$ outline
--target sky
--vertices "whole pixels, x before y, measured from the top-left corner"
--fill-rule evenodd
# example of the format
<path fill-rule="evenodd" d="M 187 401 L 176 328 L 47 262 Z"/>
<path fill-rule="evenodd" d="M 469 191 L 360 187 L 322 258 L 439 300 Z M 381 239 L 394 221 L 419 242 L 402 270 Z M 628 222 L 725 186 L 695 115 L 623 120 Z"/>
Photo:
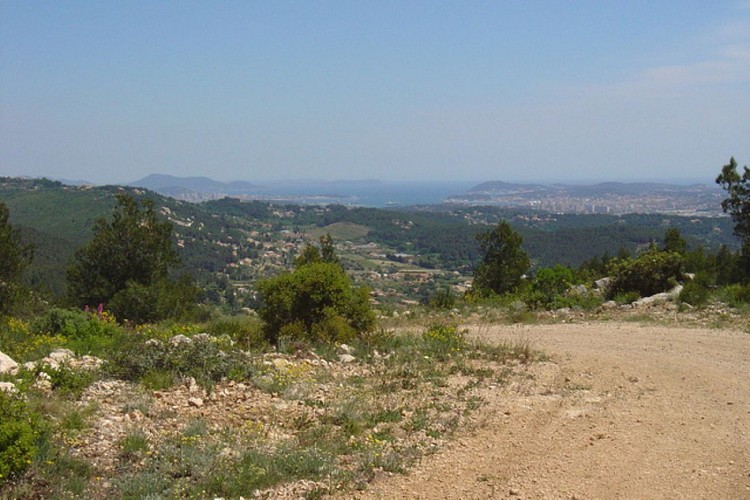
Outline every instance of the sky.
<path fill-rule="evenodd" d="M 211 177 L 218 180 L 363 179 L 439 181 L 476 180 L 579 182 L 614 180 L 692 180 L 711 183 L 731 155 L 742 165 L 750 164 L 750 0 L 434 1 L 281 1 L 134 1 L 0 0 L 0 175 L 82 179 L 97 183 L 128 183 L 152 173 Z"/>

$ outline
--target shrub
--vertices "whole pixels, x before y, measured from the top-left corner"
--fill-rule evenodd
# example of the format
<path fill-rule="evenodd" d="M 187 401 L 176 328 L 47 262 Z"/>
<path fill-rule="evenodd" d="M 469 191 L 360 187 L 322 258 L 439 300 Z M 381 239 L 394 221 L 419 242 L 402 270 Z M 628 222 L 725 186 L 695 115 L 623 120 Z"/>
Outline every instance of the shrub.
<path fill-rule="evenodd" d="M 56 308 L 52 308 L 32 325 L 32 330 L 36 336 L 52 335 L 62 337 L 66 345 L 79 354 L 88 353 L 98 355 L 110 348 L 112 344 L 117 342 L 117 338 L 122 332 L 112 315 L 104 311 L 93 312 Z"/>
<path fill-rule="evenodd" d="M 40 415 L 32 411 L 24 401 L 16 396 L 0 390 L 0 484 L 24 472 L 31 463 L 37 453 L 37 442 L 43 431 L 43 423 Z"/>
<path fill-rule="evenodd" d="M 324 262 L 315 262 L 298 267 L 294 272 L 281 274 L 280 276 L 262 281 L 258 285 L 263 303 L 258 315 L 265 321 L 264 331 L 268 341 L 276 344 L 281 336 L 287 336 L 292 339 L 327 340 L 338 340 L 340 335 L 348 338 L 371 330 L 375 322 L 375 317 L 370 308 L 368 289 L 354 287 L 349 278 L 338 264 Z"/>
<path fill-rule="evenodd" d="M 227 336 L 240 347 L 245 349 L 254 348 L 262 348 L 267 346 L 262 330 L 261 322 L 257 318 L 247 317 L 220 317 L 210 322 L 205 326 L 205 330 L 216 337 Z"/>
<path fill-rule="evenodd" d="M 437 291 L 429 298 L 428 305 L 430 308 L 439 309 L 452 309 L 455 305 L 456 300 L 456 296 L 450 288 L 446 287 Z"/>
<path fill-rule="evenodd" d="M 431 326 L 423 333 L 422 338 L 426 348 L 425 350 L 438 359 L 443 360 L 448 358 L 464 349 L 466 344 L 464 332 L 458 330 L 456 326 L 436 324 Z"/>
<path fill-rule="evenodd" d="M 735 308 L 746 306 L 750 303 L 750 285 L 733 284 L 725 287 L 720 290 L 718 296 L 721 301 Z"/>
<path fill-rule="evenodd" d="M 104 367 L 105 371 L 114 376 L 127 380 L 148 382 L 155 386 L 163 386 L 185 377 L 193 377 L 199 385 L 208 386 L 231 374 L 234 379 L 249 375 L 251 366 L 248 358 L 239 351 L 224 352 L 213 338 L 196 338 L 189 341 L 175 344 L 167 342 L 146 342 L 144 336 L 133 334 L 122 342 L 110 355 Z"/>
<path fill-rule="evenodd" d="M 114 335 L 119 329 L 112 315 L 106 312 L 91 312 L 57 308 L 52 308 L 43 316 L 36 321 L 33 326 L 33 331 L 38 334 L 44 333 L 63 336 L 67 339 L 85 339 L 95 337 L 104 337 Z"/>
<path fill-rule="evenodd" d="M 176 282 L 172 282 L 165 279 L 146 285 L 133 281 L 129 281 L 125 288 L 114 294 L 108 306 L 119 319 L 139 324 L 154 322 L 168 318 L 179 319 L 188 317 L 195 312 L 198 290 L 192 284 L 186 276 Z"/>
<path fill-rule="evenodd" d="M 678 253 L 659 251 L 653 248 L 634 259 L 630 258 L 618 261 L 611 266 L 610 273 L 612 280 L 609 292 L 610 297 L 629 292 L 636 292 L 642 296 L 649 296 L 672 289 L 682 277 L 682 258 Z"/>
<path fill-rule="evenodd" d="M 612 299 L 619 305 L 631 304 L 641 298 L 640 294 L 637 292 L 631 291 L 629 292 L 625 292 L 616 294 Z"/>
<path fill-rule="evenodd" d="M 686 283 L 679 297 L 680 302 L 689 304 L 692 306 L 702 306 L 707 303 L 710 295 L 709 288 L 711 281 L 711 277 L 705 272 L 698 272 L 694 278 Z"/>
<path fill-rule="evenodd" d="M 526 296 L 525 302 L 531 308 L 553 309 L 570 306 L 572 301 L 568 300 L 567 292 L 574 280 L 574 272 L 569 268 L 558 264 L 553 268 L 546 268 L 540 269 L 532 282 L 530 289 Z"/>

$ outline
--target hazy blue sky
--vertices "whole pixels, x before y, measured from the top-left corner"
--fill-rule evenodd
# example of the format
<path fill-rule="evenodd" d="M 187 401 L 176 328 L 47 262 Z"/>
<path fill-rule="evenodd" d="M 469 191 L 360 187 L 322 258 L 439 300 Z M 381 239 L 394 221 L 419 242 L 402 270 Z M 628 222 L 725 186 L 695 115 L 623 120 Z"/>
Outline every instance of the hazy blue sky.
<path fill-rule="evenodd" d="M 224 181 L 295 178 L 417 180 L 608 180 L 688 178 L 711 182 L 732 154 L 742 165 L 750 163 L 750 1 L 691 0 L 549 1 L 294 1 L 54 1 L 0 0 L 0 175 L 27 175 L 109 182 L 127 182 L 152 173 L 210 176 Z"/>

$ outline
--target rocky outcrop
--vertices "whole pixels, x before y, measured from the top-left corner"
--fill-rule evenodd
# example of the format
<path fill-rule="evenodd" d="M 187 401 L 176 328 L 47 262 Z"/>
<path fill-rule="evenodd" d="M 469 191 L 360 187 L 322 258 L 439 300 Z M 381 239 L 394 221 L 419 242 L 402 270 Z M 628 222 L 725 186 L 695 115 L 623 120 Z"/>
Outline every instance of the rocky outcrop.
<path fill-rule="evenodd" d="M 0 353 L 0 374 L 6 374 L 4 373 L 15 374 L 18 369 L 18 364 L 9 356 L 1 352 Z"/>

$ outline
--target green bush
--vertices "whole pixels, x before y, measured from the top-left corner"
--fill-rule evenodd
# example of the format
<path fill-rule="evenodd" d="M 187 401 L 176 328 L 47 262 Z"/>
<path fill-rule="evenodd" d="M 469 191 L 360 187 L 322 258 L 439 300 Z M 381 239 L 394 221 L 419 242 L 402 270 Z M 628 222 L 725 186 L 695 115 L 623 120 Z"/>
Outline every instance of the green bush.
<path fill-rule="evenodd" d="M 120 344 L 109 356 L 103 368 L 105 372 L 115 377 L 133 381 L 150 381 L 162 386 L 175 382 L 184 377 L 193 377 L 197 383 L 208 388 L 214 383 L 231 374 L 233 378 L 247 378 L 252 368 L 249 358 L 238 350 L 224 352 L 215 338 L 194 338 L 187 342 L 173 343 L 160 341 L 148 342 L 144 336 L 134 333 Z"/>
<path fill-rule="evenodd" d="M 455 306 L 456 300 L 456 296 L 450 288 L 446 287 L 437 291 L 429 298 L 428 305 L 430 308 L 437 309 L 451 309 Z"/>
<path fill-rule="evenodd" d="M 190 317 L 195 311 L 198 289 L 186 278 L 173 282 L 165 279 L 146 285 L 141 284 L 135 281 L 129 281 L 125 288 L 114 294 L 108 306 L 118 319 L 138 324 L 151 323 L 170 318 L 177 319 Z"/>
<path fill-rule="evenodd" d="M 57 391 L 64 395 L 79 397 L 82 393 L 95 379 L 95 375 L 89 371 L 81 370 L 76 370 L 64 365 L 62 365 L 56 368 L 45 367 L 41 370 L 49 376 L 52 389 Z"/>
<path fill-rule="evenodd" d="M 0 390 L 0 484 L 21 474 L 28 468 L 38 451 L 38 441 L 43 431 L 43 422 L 40 415 L 30 409 L 23 399 Z"/>
<path fill-rule="evenodd" d="M 631 304 L 636 301 L 640 299 L 641 297 L 639 293 L 634 291 L 624 292 L 616 294 L 612 298 L 618 305 L 622 305 Z"/>
<path fill-rule="evenodd" d="M 732 284 L 734 285 L 729 285 L 719 290 L 718 297 L 721 301 L 735 308 L 744 307 L 750 305 L 750 285 Z"/>
<path fill-rule="evenodd" d="M 710 296 L 709 286 L 712 280 L 710 276 L 705 272 L 700 272 L 691 280 L 686 283 L 679 297 L 680 302 L 688 304 L 696 307 L 705 305 L 708 301 Z"/>
<path fill-rule="evenodd" d="M 92 312 L 58 308 L 52 308 L 47 313 L 36 320 L 31 327 L 32 332 L 41 339 L 45 336 L 59 336 L 65 340 L 65 345 L 70 348 L 78 354 L 92 354 L 100 356 L 109 350 L 112 344 L 116 343 L 123 332 L 111 314 L 105 311 L 101 312 Z"/>
<path fill-rule="evenodd" d="M 256 317 L 220 317 L 213 320 L 205 325 L 206 332 L 211 334 L 216 337 L 227 336 L 240 347 L 244 349 L 267 347 L 267 343 L 262 330 L 262 324 Z"/>
<path fill-rule="evenodd" d="M 33 331 L 38 334 L 45 334 L 60 335 L 68 339 L 82 339 L 111 336 L 118 332 L 119 328 L 111 315 L 105 312 L 99 313 L 58 308 L 52 308 L 44 315 L 35 321 L 33 325 Z"/>
<path fill-rule="evenodd" d="M 284 273 L 276 277 L 262 281 L 258 285 L 263 303 L 258 315 L 265 321 L 264 331 L 268 341 L 276 345 L 280 337 L 285 336 L 293 340 L 339 340 L 342 336 L 347 338 L 372 330 L 376 319 L 370 308 L 368 289 L 354 287 L 349 278 L 338 264 L 324 262 L 314 262 L 299 267 L 290 273 Z"/>
<path fill-rule="evenodd" d="M 573 301 L 568 297 L 567 293 L 574 280 L 574 274 L 572 269 L 558 264 L 553 268 L 544 268 L 539 270 L 533 280 L 530 289 L 527 291 L 524 302 L 532 309 L 557 309 L 563 307 L 569 307 Z"/>
<path fill-rule="evenodd" d="M 610 268 L 610 274 L 612 280 L 609 292 L 611 297 L 624 293 L 636 292 L 642 296 L 649 296 L 672 289 L 683 277 L 682 268 L 682 256 L 675 252 L 665 252 L 653 248 L 634 259 L 629 258 L 615 262 Z"/>

